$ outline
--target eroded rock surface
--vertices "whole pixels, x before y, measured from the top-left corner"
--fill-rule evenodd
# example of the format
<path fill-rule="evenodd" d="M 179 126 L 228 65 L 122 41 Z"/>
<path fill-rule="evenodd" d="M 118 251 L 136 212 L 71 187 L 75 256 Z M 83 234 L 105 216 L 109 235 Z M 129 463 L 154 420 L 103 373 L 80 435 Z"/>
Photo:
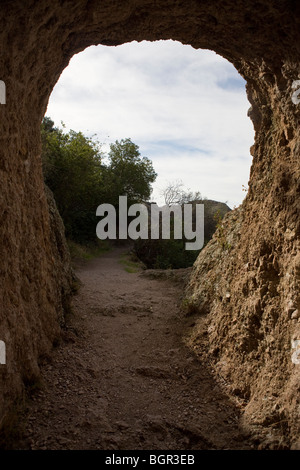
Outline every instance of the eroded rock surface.
<path fill-rule="evenodd" d="M 63 314 L 61 285 L 68 282 L 55 246 L 41 170 L 40 124 L 52 89 L 72 55 L 93 44 L 117 45 L 128 41 L 171 39 L 200 48 L 211 48 L 232 62 L 247 81 L 248 98 L 251 104 L 249 115 L 253 121 L 256 132 L 248 194 L 237 218 L 234 212 L 228 217 L 225 237 L 229 244 L 214 250 L 219 241 L 212 241 L 196 264 L 190 287 L 195 302 L 202 308 L 203 297 L 210 327 L 209 342 L 219 367 L 235 387 L 241 374 L 240 392 L 250 399 L 246 416 L 251 421 L 268 419 L 273 405 L 276 420 L 287 427 L 284 433 L 292 444 L 297 438 L 299 413 L 299 366 L 291 361 L 291 340 L 299 339 L 299 319 L 295 317 L 299 306 L 299 131 L 300 105 L 292 101 L 293 83 L 300 78 L 299 59 L 300 3 L 290 0 L 278 2 L 253 0 L 247 1 L 143 0 L 126 2 L 106 0 L 38 1 L 3 0 L 1 4 L 1 51 L 0 56 L 1 80 L 5 81 L 7 93 L 5 105 L 0 105 L 1 130 L 0 141 L 1 154 L 0 165 L 1 190 L 0 199 L 1 298 L 0 333 L 7 346 L 7 366 L 0 366 L 0 424 L 4 422 L 10 404 L 20 396 L 24 382 L 30 381 L 39 373 L 38 358 L 49 350 L 59 331 L 59 324 Z"/>
<path fill-rule="evenodd" d="M 293 231 L 287 227 L 280 235 L 277 231 L 277 243 L 271 241 L 261 225 L 256 231 L 254 221 L 250 226 L 255 235 L 246 243 L 245 237 L 250 238 L 248 230 L 245 230 L 245 210 L 243 206 L 225 216 L 223 225 L 216 233 L 213 239 L 201 253 L 194 266 L 187 291 L 188 309 L 201 315 L 189 339 L 189 345 L 201 358 L 206 357 L 230 393 L 245 402 L 244 413 L 242 419 L 243 426 L 251 432 L 264 435 L 264 445 L 271 448 L 282 448 L 297 445 L 299 434 L 299 365 L 294 362 L 292 340 L 299 337 L 300 329 L 298 310 L 299 306 L 299 245 Z"/>

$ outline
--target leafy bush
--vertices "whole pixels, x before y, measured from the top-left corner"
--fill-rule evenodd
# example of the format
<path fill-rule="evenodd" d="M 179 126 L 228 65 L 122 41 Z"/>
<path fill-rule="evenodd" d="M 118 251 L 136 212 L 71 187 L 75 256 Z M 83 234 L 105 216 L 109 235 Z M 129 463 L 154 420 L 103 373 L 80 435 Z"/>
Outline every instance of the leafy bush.
<path fill-rule="evenodd" d="M 167 240 L 147 240 L 139 239 L 134 242 L 134 251 L 140 260 L 145 264 L 147 268 L 158 269 L 170 269 L 185 268 L 191 266 L 194 262 L 199 254 L 200 250 L 185 250 L 185 240 L 171 239 Z"/>
<path fill-rule="evenodd" d="M 171 236 L 169 240 L 162 239 L 161 235 L 158 240 L 145 240 L 139 239 L 135 241 L 134 246 L 135 253 L 146 266 L 147 268 L 156 269 L 170 269 L 186 268 L 192 266 L 201 250 L 185 250 L 185 244 L 187 240 L 183 237 L 182 239 L 175 239 L 172 235 L 172 228 L 174 229 L 171 218 Z M 205 241 L 204 245 L 211 239 L 217 227 L 219 227 L 222 219 L 226 212 L 230 210 L 226 204 L 211 200 L 204 199 L 200 200 L 188 201 L 192 204 L 193 224 L 193 230 L 195 230 L 195 222 L 196 204 L 204 204 L 204 237 Z"/>

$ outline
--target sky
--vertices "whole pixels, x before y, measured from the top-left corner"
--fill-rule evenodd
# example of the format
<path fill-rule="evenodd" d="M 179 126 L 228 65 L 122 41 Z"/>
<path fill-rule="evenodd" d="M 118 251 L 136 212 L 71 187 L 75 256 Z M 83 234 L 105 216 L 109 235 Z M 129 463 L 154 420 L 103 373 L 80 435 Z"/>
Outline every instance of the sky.
<path fill-rule="evenodd" d="M 68 130 L 81 131 L 87 136 L 94 136 L 103 146 L 103 150 L 108 152 L 110 143 L 127 138 L 139 146 L 140 153 L 151 160 L 158 177 L 154 184 L 151 199 L 159 204 L 163 203 L 161 192 L 171 182 L 180 181 L 186 189 L 200 192 L 203 197 L 227 203 L 232 208 L 238 206 L 245 197 L 244 187 L 248 185 L 251 161 L 250 148 L 254 141 L 254 132 L 252 123 L 247 115 L 250 105 L 246 97 L 245 82 L 231 63 L 212 51 L 195 49 L 175 41 L 144 42 L 134 42 L 115 47 L 101 46 L 92 46 L 72 58 L 68 66 L 63 72 L 50 97 L 46 114 L 59 128 L 62 121 Z"/>

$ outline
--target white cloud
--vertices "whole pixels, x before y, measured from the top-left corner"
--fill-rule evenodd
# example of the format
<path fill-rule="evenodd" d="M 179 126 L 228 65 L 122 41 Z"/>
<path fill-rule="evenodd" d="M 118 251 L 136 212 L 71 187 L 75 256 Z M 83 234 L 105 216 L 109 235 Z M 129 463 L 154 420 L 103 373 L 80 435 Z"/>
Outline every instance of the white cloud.
<path fill-rule="evenodd" d="M 126 44 L 117 47 L 93 46 L 72 58 L 69 66 L 65 69 L 50 98 L 47 113 L 58 126 L 61 120 L 70 128 L 90 135 L 97 134 L 98 140 L 107 144 L 116 140 L 129 137 L 140 147 L 140 152 L 151 159 L 159 176 L 154 188 L 154 198 L 158 196 L 158 188 L 165 182 L 180 178 L 188 188 L 199 191 L 209 198 L 228 202 L 231 207 L 240 203 L 244 196 L 241 185 L 247 185 L 251 159 L 249 151 L 254 135 L 252 123 L 247 116 L 249 106 L 243 80 L 231 64 L 213 52 L 194 49 L 173 41 L 159 41 L 154 43 L 147 42 Z"/>

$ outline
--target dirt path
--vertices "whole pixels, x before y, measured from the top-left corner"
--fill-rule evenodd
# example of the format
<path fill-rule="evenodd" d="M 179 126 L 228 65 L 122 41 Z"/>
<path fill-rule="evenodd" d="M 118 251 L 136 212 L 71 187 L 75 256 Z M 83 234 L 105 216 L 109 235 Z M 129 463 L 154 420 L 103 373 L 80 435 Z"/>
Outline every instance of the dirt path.
<path fill-rule="evenodd" d="M 124 249 L 117 249 L 87 263 L 78 270 L 77 274 L 83 284 L 78 295 L 74 299 L 74 313 L 68 321 L 68 329 L 62 342 L 43 366 L 42 375 L 42 387 L 31 396 L 23 423 L 23 436 L 15 446 L 21 449 L 64 449 L 147 450 L 242 449 L 248 448 L 237 427 L 238 411 L 220 390 L 207 370 L 184 344 L 182 337 L 192 320 L 183 317 L 180 311 L 180 292 L 177 285 L 169 281 L 152 279 L 139 272 L 128 272 L 120 261 Z"/>

